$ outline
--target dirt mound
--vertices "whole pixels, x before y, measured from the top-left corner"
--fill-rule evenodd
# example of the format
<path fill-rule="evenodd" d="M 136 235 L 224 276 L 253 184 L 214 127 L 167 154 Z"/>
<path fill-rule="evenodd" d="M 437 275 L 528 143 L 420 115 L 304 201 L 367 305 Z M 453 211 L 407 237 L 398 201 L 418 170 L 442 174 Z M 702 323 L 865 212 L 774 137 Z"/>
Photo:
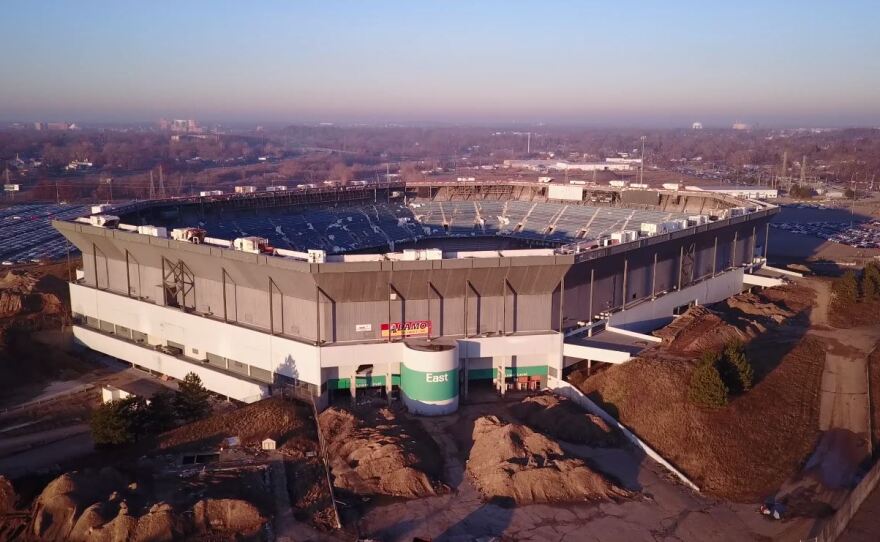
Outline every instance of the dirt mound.
<path fill-rule="evenodd" d="M 387 495 L 410 498 L 417 498 L 436 494 L 443 486 L 437 481 L 442 469 L 442 458 L 431 438 L 416 421 L 410 420 L 388 408 L 372 408 L 350 411 L 333 407 L 320 414 L 319 421 L 325 440 L 335 487 L 360 495 Z"/>
<path fill-rule="evenodd" d="M 754 340 L 749 346 L 749 355 L 759 379 L 750 391 L 733 399 L 727 406 L 717 409 L 702 409 L 688 400 L 688 382 L 697 360 L 666 355 L 661 351 L 645 354 L 623 365 L 616 365 L 585 380 L 581 374 L 571 375 L 572 383 L 630 428 L 659 453 L 685 472 L 706 493 L 740 501 L 754 502 L 775 491 L 790 475 L 799 470 L 815 445 L 818 432 L 819 392 L 825 353 L 820 342 L 808 336 L 794 344 L 770 335 Z"/>
<path fill-rule="evenodd" d="M 89 470 L 78 472 L 65 473 L 48 484 L 34 503 L 31 529 L 31 534 L 43 540 L 63 540 L 70 539 L 79 517 L 84 510 L 116 491 L 126 486 L 125 479 L 114 469 L 106 468 L 96 472 Z M 89 517 L 96 516 L 93 510 Z"/>
<path fill-rule="evenodd" d="M 253 503 L 235 498 L 202 498 L 189 507 L 176 511 L 168 502 L 149 503 L 149 496 L 137 488 L 137 484 L 130 484 L 114 469 L 103 469 L 99 472 L 87 471 L 66 473 L 49 483 L 34 503 L 33 514 L 28 536 L 41 540 L 62 540 L 98 542 L 165 541 L 181 539 L 194 534 L 212 537 L 228 534 L 230 538 L 255 536 L 267 519 Z"/>
<path fill-rule="evenodd" d="M 603 476 L 590 468 L 583 460 L 567 458 L 558 444 L 549 438 L 522 425 L 503 422 L 494 416 L 483 416 L 474 421 L 473 444 L 467 464 L 467 471 L 484 497 L 491 499 L 512 499 L 518 504 L 564 502 L 598 501 L 616 498 L 630 497 L 631 493 L 611 483 Z"/>
<path fill-rule="evenodd" d="M 0 318 L 9 318 L 13 316 L 40 313 L 47 315 L 59 314 L 62 310 L 62 302 L 59 297 L 58 282 L 64 282 L 54 277 L 48 276 L 42 278 L 30 273 L 18 271 L 9 271 L 0 280 Z"/>
<path fill-rule="evenodd" d="M 17 495 L 11 482 L 3 476 L 0 476 L 0 514 L 4 514 L 13 511 L 15 508 L 17 500 Z"/>
<path fill-rule="evenodd" d="M 766 301 L 761 297 L 755 294 L 746 292 L 727 299 L 719 304 L 724 306 L 731 310 L 739 311 L 742 315 L 766 317 L 780 324 L 789 318 L 793 317 L 795 313 L 776 303 Z"/>
<path fill-rule="evenodd" d="M 304 438 L 315 433 L 310 409 L 303 404 L 292 402 L 276 396 L 244 406 L 228 412 L 217 413 L 207 418 L 174 429 L 159 436 L 159 449 L 189 450 L 199 450 L 218 447 L 226 437 L 238 436 L 244 446 L 257 446 L 264 438 L 272 438 L 282 447 L 300 447 L 310 450 L 315 450 L 314 439 Z"/>
<path fill-rule="evenodd" d="M 577 405 L 568 399 L 549 394 L 527 397 L 520 402 L 511 406 L 511 410 L 516 417 L 533 429 L 557 439 L 575 443 L 579 443 L 602 447 L 615 447 L 621 444 L 621 435 L 597 416 L 585 412 Z"/>
<path fill-rule="evenodd" d="M 686 353 L 697 353 L 708 350 L 720 350 L 724 344 L 732 340 L 745 340 L 749 335 L 724 321 L 720 314 L 704 306 L 693 306 L 667 326 L 654 332 L 654 335 L 662 339 L 662 346 L 671 352 Z"/>
<path fill-rule="evenodd" d="M 200 532 L 220 531 L 237 533 L 249 536 L 256 534 L 267 520 L 252 503 L 238 499 L 202 499 L 193 508 L 193 521 Z"/>

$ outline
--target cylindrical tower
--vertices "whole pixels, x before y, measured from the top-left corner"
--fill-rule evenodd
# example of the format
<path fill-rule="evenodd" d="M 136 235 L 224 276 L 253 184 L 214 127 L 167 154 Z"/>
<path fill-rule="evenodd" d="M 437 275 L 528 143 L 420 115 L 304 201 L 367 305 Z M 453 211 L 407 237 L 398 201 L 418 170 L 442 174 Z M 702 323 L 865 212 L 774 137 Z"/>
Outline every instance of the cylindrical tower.
<path fill-rule="evenodd" d="M 407 342 L 404 349 L 401 370 L 400 390 L 404 403 L 412 413 L 423 415 L 442 415 L 454 412 L 458 407 L 459 397 L 458 352 L 455 344 L 424 343 Z"/>

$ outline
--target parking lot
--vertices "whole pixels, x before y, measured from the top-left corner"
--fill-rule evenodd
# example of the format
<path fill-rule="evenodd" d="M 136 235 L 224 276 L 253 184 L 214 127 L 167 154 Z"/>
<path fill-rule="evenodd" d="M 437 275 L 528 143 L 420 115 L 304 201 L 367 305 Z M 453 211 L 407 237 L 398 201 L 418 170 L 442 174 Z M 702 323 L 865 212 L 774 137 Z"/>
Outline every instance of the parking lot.
<path fill-rule="evenodd" d="M 55 260 L 64 257 L 68 250 L 68 242 L 51 224 L 52 219 L 70 219 L 89 213 L 90 205 L 54 204 L 20 204 L 0 208 L 0 263 L 6 266 Z M 71 253 L 78 252 L 71 245 Z"/>

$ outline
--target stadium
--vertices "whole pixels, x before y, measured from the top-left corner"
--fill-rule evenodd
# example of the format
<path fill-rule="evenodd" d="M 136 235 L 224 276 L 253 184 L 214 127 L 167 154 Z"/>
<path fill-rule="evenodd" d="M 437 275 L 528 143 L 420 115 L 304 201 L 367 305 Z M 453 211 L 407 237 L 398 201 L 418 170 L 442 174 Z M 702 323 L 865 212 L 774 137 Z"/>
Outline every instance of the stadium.
<path fill-rule="evenodd" d="M 567 369 L 580 361 L 622 363 L 654 338 L 644 334 L 663 325 L 690 305 L 715 302 L 737 293 L 766 258 L 768 223 L 778 208 L 765 202 L 740 199 L 725 194 L 531 182 L 467 182 L 401 182 L 311 185 L 260 191 L 248 186 L 234 194 L 217 193 L 96 208 L 90 216 L 52 221 L 54 226 L 83 253 L 83 271 L 70 288 L 75 337 L 81 344 L 156 373 L 179 379 L 193 371 L 210 390 L 239 401 L 252 402 L 286 388 L 308 397 L 321 409 L 336 401 L 380 396 L 402 401 L 414 414 L 449 414 L 475 390 L 539 390 L 563 381 Z"/>

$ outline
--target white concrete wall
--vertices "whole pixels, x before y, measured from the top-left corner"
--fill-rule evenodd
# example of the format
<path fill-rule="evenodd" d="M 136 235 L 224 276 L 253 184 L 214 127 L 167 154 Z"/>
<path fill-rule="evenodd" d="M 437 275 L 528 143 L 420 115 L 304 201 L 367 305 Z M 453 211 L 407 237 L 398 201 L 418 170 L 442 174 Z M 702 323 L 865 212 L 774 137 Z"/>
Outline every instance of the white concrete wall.
<path fill-rule="evenodd" d="M 659 297 L 652 301 L 648 300 L 627 309 L 613 313 L 609 319 L 609 325 L 626 330 L 641 332 L 649 332 L 668 324 L 672 319 L 673 311 L 676 307 L 694 302 L 698 304 L 707 304 L 717 302 L 742 292 L 744 269 L 735 269 L 726 272 L 716 277 L 707 279 L 695 285 L 671 292 Z"/>
<path fill-rule="evenodd" d="M 559 333 L 545 333 L 547 334 L 471 338 L 458 340 L 459 358 L 495 358 L 516 356 L 515 366 L 527 366 L 546 365 L 557 368 L 561 375 L 562 365 L 563 336 Z M 509 360 L 506 365 L 511 366 Z"/>
<path fill-rule="evenodd" d="M 124 326 L 153 336 L 183 344 L 187 347 L 229 358 L 249 365 L 295 378 L 317 385 L 321 385 L 319 347 L 272 335 L 181 311 L 78 285 L 71 284 L 71 305 L 74 312 Z M 358 358 L 354 357 L 349 361 L 356 363 Z"/>
<path fill-rule="evenodd" d="M 74 326 L 73 333 L 76 340 L 87 347 L 182 381 L 189 372 L 195 372 L 201 379 L 203 384 L 208 390 L 245 402 L 252 402 L 269 396 L 267 386 L 244 380 L 213 370 L 208 366 L 202 366 L 197 363 L 189 363 L 146 347 L 111 337 L 84 327 Z"/>
<path fill-rule="evenodd" d="M 563 347 L 563 352 L 565 356 L 575 358 L 582 360 L 586 359 L 615 364 L 621 364 L 628 361 L 632 358 L 628 352 L 573 344 L 566 343 Z"/>

